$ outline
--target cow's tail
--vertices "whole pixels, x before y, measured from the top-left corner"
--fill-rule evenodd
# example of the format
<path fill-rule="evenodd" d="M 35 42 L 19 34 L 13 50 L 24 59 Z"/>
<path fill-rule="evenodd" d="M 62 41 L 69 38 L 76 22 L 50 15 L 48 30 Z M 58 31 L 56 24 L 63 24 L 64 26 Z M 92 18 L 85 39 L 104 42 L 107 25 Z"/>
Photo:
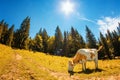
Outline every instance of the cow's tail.
<path fill-rule="evenodd" d="M 104 46 L 100 46 L 97 50 L 98 53 L 103 47 Z"/>

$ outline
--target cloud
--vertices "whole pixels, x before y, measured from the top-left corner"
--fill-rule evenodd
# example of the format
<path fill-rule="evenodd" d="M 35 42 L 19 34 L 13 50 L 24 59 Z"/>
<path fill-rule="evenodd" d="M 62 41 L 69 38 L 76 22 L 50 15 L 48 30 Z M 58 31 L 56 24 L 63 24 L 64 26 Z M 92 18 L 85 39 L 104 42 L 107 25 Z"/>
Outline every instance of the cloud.
<path fill-rule="evenodd" d="M 94 23 L 96 24 L 96 22 L 92 20 L 85 17 L 79 17 L 80 20 L 82 20 Z"/>
<path fill-rule="evenodd" d="M 108 30 L 111 32 L 117 29 L 118 25 L 118 22 L 120 22 L 120 17 L 113 17 L 115 18 L 109 17 L 103 17 L 102 19 L 98 20 L 97 19 L 97 24 L 100 26 L 99 29 L 103 34 L 107 33 L 107 29 Z"/>
<path fill-rule="evenodd" d="M 111 32 L 115 30 L 117 30 L 118 24 L 119 22 L 120 24 L 120 16 L 116 17 L 102 17 L 101 19 L 95 20 L 89 19 L 86 17 L 79 14 L 81 13 L 77 12 L 76 13 L 77 17 L 80 21 L 81 20 L 93 23 L 99 26 L 100 33 L 101 31 L 104 35 L 105 34 L 107 33 L 107 29 L 108 30 Z M 113 14 L 115 13 L 113 12 L 112 12 Z"/>
<path fill-rule="evenodd" d="M 86 18 L 88 17 L 82 16 L 81 16 L 79 12 L 76 12 L 76 14 L 78 18 L 79 19 L 85 21 L 91 22 L 95 24 L 97 23 L 93 20 Z"/>

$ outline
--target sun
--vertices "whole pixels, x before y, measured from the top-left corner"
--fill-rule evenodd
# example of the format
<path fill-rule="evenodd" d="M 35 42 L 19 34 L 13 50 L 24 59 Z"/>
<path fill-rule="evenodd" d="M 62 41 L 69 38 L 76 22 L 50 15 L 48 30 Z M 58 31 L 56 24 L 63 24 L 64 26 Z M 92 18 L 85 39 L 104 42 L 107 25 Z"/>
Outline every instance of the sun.
<path fill-rule="evenodd" d="M 74 12 L 74 3 L 72 2 L 69 1 L 71 0 L 67 0 L 62 2 L 61 3 L 61 11 L 67 16 Z"/>

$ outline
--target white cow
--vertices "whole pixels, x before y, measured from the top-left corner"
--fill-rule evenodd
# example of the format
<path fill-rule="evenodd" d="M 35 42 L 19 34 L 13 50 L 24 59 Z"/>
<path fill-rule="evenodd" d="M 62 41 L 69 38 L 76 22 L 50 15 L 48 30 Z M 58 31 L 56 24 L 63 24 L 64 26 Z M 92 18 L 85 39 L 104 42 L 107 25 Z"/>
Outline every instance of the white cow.
<path fill-rule="evenodd" d="M 82 70 L 85 71 L 86 69 L 86 61 L 94 61 L 95 62 L 95 66 L 97 70 L 98 68 L 98 51 L 103 48 L 102 47 L 101 45 L 98 50 L 96 49 L 79 49 L 76 54 L 71 61 L 68 61 L 68 72 L 73 71 L 75 65 L 79 63 L 82 64 Z"/>

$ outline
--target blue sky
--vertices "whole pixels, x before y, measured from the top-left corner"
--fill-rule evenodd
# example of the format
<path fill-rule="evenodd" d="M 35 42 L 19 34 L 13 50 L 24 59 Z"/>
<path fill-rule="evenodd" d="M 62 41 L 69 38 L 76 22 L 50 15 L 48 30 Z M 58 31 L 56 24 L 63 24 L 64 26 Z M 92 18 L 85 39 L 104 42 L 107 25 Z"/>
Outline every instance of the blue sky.
<path fill-rule="evenodd" d="M 54 36 L 56 27 L 58 24 L 62 32 L 65 31 L 70 31 L 71 26 L 72 26 L 79 31 L 80 34 L 84 37 L 85 37 L 85 26 L 87 25 L 91 30 L 97 39 L 99 36 L 99 35 L 100 30 L 103 34 L 107 32 L 105 31 L 108 29 L 111 31 L 115 30 L 118 25 L 118 22 L 120 22 L 120 0 L 0 0 L 0 20 L 4 19 L 9 25 L 10 27 L 13 23 L 15 25 L 15 29 L 17 29 L 19 28 L 22 21 L 28 16 L 31 18 L 30 35 L 32 37 L 34 37 L 37 32 L 38 32 L 40 28 L 45 28 L 50 36 Z M 65 2 L 68 1 L 72 4 L 74 5 L 74 6 L 71 12 L 70 12 L 67 16 L 64 11 L 61 10 L 61 7 L 64 6 L 60 4 Z"/>

